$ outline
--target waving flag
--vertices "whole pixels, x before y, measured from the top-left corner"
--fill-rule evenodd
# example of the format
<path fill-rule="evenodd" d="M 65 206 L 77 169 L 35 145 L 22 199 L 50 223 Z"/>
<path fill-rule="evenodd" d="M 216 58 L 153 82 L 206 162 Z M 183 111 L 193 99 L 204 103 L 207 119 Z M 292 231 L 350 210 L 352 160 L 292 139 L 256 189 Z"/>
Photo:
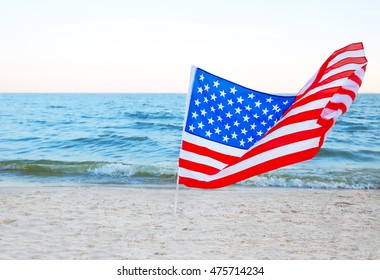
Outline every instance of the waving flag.
<path fill-rule="evenodd" d="M 255 91 L 209 73 L 193 66 L 179 161 L 178 182 L 189 187 L 206 188 L 216 188 L 223 187 L 284 166 L 310 159 L 315 156 L 322 146 L 326 135 L 338 117 L 346 112 L 355 98 L 363 79 L 367 63 L 362 43 L 355 43 L 334 52 L 296 96 L 281 96 Z"/>

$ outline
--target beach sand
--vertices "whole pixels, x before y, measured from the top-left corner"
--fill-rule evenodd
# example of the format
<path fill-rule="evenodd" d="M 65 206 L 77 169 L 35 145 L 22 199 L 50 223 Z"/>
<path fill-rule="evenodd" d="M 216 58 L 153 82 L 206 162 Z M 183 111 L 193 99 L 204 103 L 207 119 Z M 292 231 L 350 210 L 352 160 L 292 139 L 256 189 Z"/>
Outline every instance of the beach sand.
<path fill-rule="evenodd" d="M 174 188 L 69 187 L 15 188 L 1 187 L 0 192 L 0 259 L 195 259 L 380 259 L 380 190 L 342 190 L 255 188 L 227 188 L 216 190 L 204 190 L 180 188 L 177 215 L 173 215 Z"/>

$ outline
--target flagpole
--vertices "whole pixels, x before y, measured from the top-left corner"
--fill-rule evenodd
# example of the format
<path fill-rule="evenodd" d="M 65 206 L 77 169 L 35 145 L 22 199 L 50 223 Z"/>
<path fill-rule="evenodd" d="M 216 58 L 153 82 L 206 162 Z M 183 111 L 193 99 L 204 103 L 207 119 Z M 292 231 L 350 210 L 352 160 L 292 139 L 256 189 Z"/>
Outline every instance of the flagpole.
<path fill-rule="evenodd" d="M 179 186 L 178 182 L 177 181 L 176 187 L 174 200 L 173 211 L 173 215 L 176 216 L 178 202 Z"/>
<path fill-rule="evenodd" d="M 183 129 L 182 133 L 184 134 L 185 130 L 185 125 L 186 125 L 189 107 L 190 101 L 191 98 L 193 85 L 196 71 L 197 68 L 194 66 L 192 66 L 191 69 L 190 77 L 190 81 L 188 91 L 186 102 L 185 116 L 183 125 Z M 177 181 L 175 193 L 173 209 L 173 214 L 175 217 L 177 210 L 178 201 L 179 189 L 179 170 L 177 176 Z"/>

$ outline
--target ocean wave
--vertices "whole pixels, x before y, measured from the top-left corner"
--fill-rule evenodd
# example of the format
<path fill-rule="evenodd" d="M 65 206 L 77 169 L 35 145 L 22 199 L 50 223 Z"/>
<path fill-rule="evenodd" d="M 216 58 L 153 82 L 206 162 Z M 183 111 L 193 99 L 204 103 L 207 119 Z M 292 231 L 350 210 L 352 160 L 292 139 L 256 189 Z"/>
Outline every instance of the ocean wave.
<path fill-rule="evenodd" d="M 75 182 L 79 181 L 99 184 L 110 183 L 123 185 L 124 184 L 131 184 L 142 185 L 148 183 L 155 185 L 175 185 L 177 176 L 177 166 L 173 165 L 157 164 L 153 165 L 135 164 L 131 164 L 119 162 L 100 162 L 94 161 L 76 162 L 72 162 L 41 160 L 15 160 L 13 161 L 0 161 L 0 175 L 17 176 L 34 176 L 40 181 L 51 178 L 67 181 L 71 180 Z M 380 189 L 380 168 L 354 168 L 338 169 L 316 168 L 311 169 L 302 167 L 296 168 L 287 167 L 256 176 L 234 185 L 238 187 L 269 187 L 292 188 L 338 189 Z"/>
<path fill-rule="evenodd" d="M 321 168 L 307 169 L 284 168 L 254 177 L 242 182 L 240 185 L 260 187 L 272 187 L 295 188 L 329 189 L 380 189 L 380 169 L 376 168 L 350 168 L 337 170 L 337 169 L 332 170 Z"/>
<path fill-rule="evenodd" d="M 118 178 L 127 177 L 153 177 L 157 178 L 174 177 L 176 176 L 174 169 L 166 166 L 129 164 L 125 163 L 101 162 L 92 161 L 78 162 L 50 161 L 51 160 L 17 160 L 13 161 L 4 161 L 0 162 L 0 173 L 9 172 L 17 173 L 26 175 L 43 176 L 81 176 L 85 175 L 90 176 L 97 176 L 120 177 Z"/>

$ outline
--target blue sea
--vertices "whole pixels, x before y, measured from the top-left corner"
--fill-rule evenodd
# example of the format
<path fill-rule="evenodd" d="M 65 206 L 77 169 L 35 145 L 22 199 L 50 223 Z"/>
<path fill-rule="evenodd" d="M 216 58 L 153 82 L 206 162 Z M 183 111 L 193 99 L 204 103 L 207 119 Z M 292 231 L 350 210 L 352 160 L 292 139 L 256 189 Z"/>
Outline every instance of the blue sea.
<path fill-rule="evenodd" d="M 186 94 L 0 94 L 0 187 L 24 186 L 97 186 L 144 187 L 175 187 L 177 172 L 177 163 L 180 147 L 186 100 Z M 380 189 L 380 94 L 359 94 L 348 112 L 340 118 L 330 133 L 322 149 L 314 159 L 257 176 L 240 183 L 236 187 L 258 187 L 348 189 Z"/>

